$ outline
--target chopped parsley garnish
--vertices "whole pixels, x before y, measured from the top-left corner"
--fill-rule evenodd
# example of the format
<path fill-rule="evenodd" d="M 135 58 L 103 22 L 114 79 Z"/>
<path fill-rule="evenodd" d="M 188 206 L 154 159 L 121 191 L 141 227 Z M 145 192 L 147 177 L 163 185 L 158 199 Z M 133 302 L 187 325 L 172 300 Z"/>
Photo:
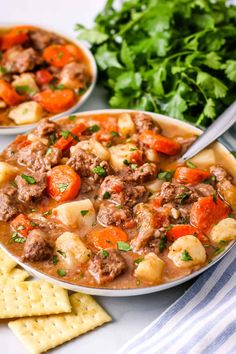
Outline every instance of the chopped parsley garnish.
<path fill-rule="evenodd" d="M 39 225 L 33 221 L 30 221 L 30 225 L 33 227 L 35 227 Z"/>
<path fill-rule="evenodd" d="M 215 176 L 211 176 L 211 177 L 204 180 L 203 183 L 207 184 L 214 185 L 216 181 L 216 177 Z"/>
<path fill-rule="evenodd" d="M 21 174 L 21 178 L 25 180 L 27 183 L 31 185 L 36 184 L 36 181 L 34 177 L 24 174 Z"/>
<path fill-rule="evenodd" d="M 129 162 L 126 158 L 124 161 L 123 159 L 123 164 L 129 166 Z"/>
<path fill-rule="evenodd" d="M 138 166 L 137 164 L 131 164 L 130 167 L 134 170 L 136 170 Z"/>
<path fill-rule="evenodd" d="M 193 163 L 190 161 L 186 161 L 186 165 L 190 168 L 196 168 L 197 166 Z"/>
<path fill-rule="evenodd" d="M 17 229 L 18 231 L 23 230 L 26 228 L 22 225 L 20 225 Z"/>
<path fill-rule="evenodd" d="M 107 172 L 106 171 L 103 167 L 99 166 L 95 166 L 92 170 L 93 172 L 102 177 L 106 177 L 107 176 Z"/>
<path fill-rule="evenodd" d="M 110 198 L 111 195 L 110 194 L 107 190 L 103 195 L 103 199 L 105 199 L 105 200 Z"/>
<path fill-rule="evenodd" d="M 12 235 L 11 242 L 20 243 L 21 243 L 21 244 L 26 242 L 26 238 L 19 236 L 18 232 L 14 232 Z"/>
<path fill-rule="evenodd" d="M 222 240 L 218 243 L 220 244 L 224 245 L 222 244 L 227 244 L 227 242 L 228 241 Z"/>
<path fill-rule="evenodd" d="M 61 193 L 65 192 L 69 185 L 68 183 L 60 183 L 58 186 L 59 189 Z"/>
<path fill-rule="evenodd" d="M 163 171 L 161 170 L 158 174 L 157 178 L 160 180 L 171 181 L 174 173 L 174 171 Z"/>
<path fill-rule="evenodd" d="M 71 115 L 67 117 L 69 118 L 68 119 L 72 121 L 73 121 L 78 117 L 75 115 Z"/>
<path fill-rule="evenodd" d="M 53 134 L 50 134 L 49 138 L 50 140 L 50 144 L 53 145 L 54 145 L 56 140 L 56 136 L 55 133 L 51 133 Z"/>
<path fill-rule="evenodd" d="M 2 74 L 6 74 L 7 73 L 7 69 L 2 66 L 0 66 L 0 73 Z"/>
<path fill-rule="evenodd" d="M 64 131 L 62 131 L 60 132 L 61 136 L 65 138 L 66 139 L 68 139 L 69 134 L 70 136 L 70 131 L 68 130 Z"/>
<path fill-rule="evenodd" d="M 236 151 L 232 151 L 231 153 L 236 159 Z"/>
<path fill-rule="evenodd" d="M 137 148 L 130 148 L 130 151 L 137 151 Z"/>
<path fill-rule="evenodd" d="M 66 253 L 61 250 L 57 250 L 57 254 L 58 253 L 65 258 L 66 258 Z"/>
<path fill-rule="evenodd" d="M 83 217 L 89 213 L 89 210 L 81 210 L 80 212 Z"/>
<path fill-rule="evenodd" d="M 109 257 L 109 252 L 107 250 L 103 249 L 99 251 L 101 254 L 103 258 L 105 258 Z"/>
<path fill-rule="evenodd" d="M 216 202 L 217 204 L 217 196 L 215 192 L 212 197 L 215 204 Z"/>
<path fill-rule="evenodd" d="M 224 252 L 225 248 L 223 247 L 217 247 L 216 249 L 215 247 L 214 254 L 215 255 L 217 255 L 223 252 Z"/>
<path fill-rule="evenodd" d="M 52 153 L 52 148 L 48 148 L 46 152 L 46 156 Z"/>
<path fill-rule="evenodd" d="M 59 260 L 57 255 L 53 255 L 52 259 L 52 263 L 55 264 L 56 264 L 60 261 Z"/>
<path fill-rule="evenodd" d="M 60 60 L 63 56 L 64 54 L 64 53 L 60 51 L 59 51 L 57 55 Z"/>
<path fill-rule="evenodd" d="M 93 125 L 87 128 L 87 131 L 91 133 L 94 133 L 99 131 L 100 130 L 100 126 L 96 124 Z"/>
<path fill-rule="evenodd" d="M 181 259 L 183 261 L 191 261 L 192 259 L 191 255 L 189 254 L 187 250 L 185 250 L 182 252 Z"/>
<path fill-rule="evenodd" d="M 44 217 L 45 216 L 50 215 L 52 214 L 52 210 L 50 210 L 43 212 Z"/>
<path fill-rule="evenodd" d="M 184 192 L 184 193 L 177 195 L 176 198 L 177 199 L 179 200 L 181 204 L 185 201 L 190 197 L 190 193 L 188 192 Z"/>
<path fill-rule="evenodd" d="M 116 205 L 115 207 L 118 209 L 122 209 L 124 207 L 121 205 Z"/>
<path fill-rule="evenodd" d="M 60 84 L 56 86 L 56 89 L 60 91 L 60 90 L 64 89 L 65 86 L 62 84 Z"/>
<path fill-rule="evenodd" d="M 143 258 L 138 258 L 134 260 L 134 263 L 138 265 L 140 263 L 145 259 Z"/>
<path fill-rule="evenodd" d="M 16 86 L 15 88 L 17 92 L 17 93 L 22 94 L 28 93 L 32 92 L 32 90 L 29 86 L 25 85 L 21 86 Z"/>
<path fill-rule="evenodd" d="M 167 242 L 167 238 L 165 234 L 164 236 L 162 236 L 160 241 L 159 244 L 159 250 L 161 254 L 164 250 L 165 250 Z"/>
<path fill-rule="evenodd" d="M 111 136 L 114 137 L 118 137 L 119 135 L 119 133 L 114 131 L 111 131 Z"/>
<path fill-rule="evenodd" d="M 63 269 L 57 269 L 57 274 L 62 277 L 66 275 L 67 274 L 65 270 Z"/>
<path fill-rule="evenodd" d="M 117 244 L 117 246 L 118 250 L 127 252 L 132 250 L 132 247 L 127 243 L 122 241 L 118 241 Z"/>

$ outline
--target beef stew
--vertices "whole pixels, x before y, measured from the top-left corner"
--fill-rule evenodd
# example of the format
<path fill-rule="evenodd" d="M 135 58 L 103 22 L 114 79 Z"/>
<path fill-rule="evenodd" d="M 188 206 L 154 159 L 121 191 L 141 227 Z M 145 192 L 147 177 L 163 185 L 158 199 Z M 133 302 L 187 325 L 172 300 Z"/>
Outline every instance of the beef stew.
<path fill-rule="evenodd" d="M 222 165 L 222 157 L 216 149 L 210 147 L 183 165 L 177 165 L 177 159 L 197 137 L 185 130 L 175 129 L 169 124 L 157 123 L 150 115 L 140 112 L 125 112 L 110 114 L 75 115 L 52 122 L 47 119 L 41 120 L 36 129 L 28 134 L 19 136 L 0 154 L 0 241 L 7 249 L 24 262 L 42 272 L 77 285 L 116 289 L 125 289 L 150 286 L 171 281 L 188 275 L 209 263 L 218 254 L 224 251 L 229 242 L 236 239 L 236 188 L 234 180 L 230 173 L 230 166 Z"/>

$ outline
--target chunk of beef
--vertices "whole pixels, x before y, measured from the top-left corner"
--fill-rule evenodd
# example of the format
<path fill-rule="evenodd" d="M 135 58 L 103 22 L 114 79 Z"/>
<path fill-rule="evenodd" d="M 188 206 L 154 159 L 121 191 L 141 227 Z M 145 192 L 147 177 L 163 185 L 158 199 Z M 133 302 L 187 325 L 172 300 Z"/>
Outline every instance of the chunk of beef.
<path fill-rule="evenodd" d="M 147 130 L 151 130 L 155 133 L 160 133 L 161 131 L 161 129 L 157 124 L 152 118 L 152 117 L 146 114 L 142 113 L 137 113 L 133 115 L 133 119 L 137 130 L 140 134 Z"/>
<path fill-rule="evenodd" d="M 176 137 L 176 141 L 181 144 L 181 155 L 185 153 L 187 150 L 193 143 L 197 138 L 196 136 L 194 136 L 186 138 L 182 137 Z"/>
<path fill-rule="evenodd" d="M 107 249 L 108 254 L 107 256 L 102 253 L 103 252 L 98 252 L 90 262 L 89 267 L 89 271 L 93 276 L 98 284 L 105 284 L 105 283 L 113 281 L 114 279 L 120 275 L 125 272 L 128 267 L 124 258 L 120 255 L 118 251 L 111 249 Z"/>
<path fill-rule="evenodd" d="M 48 239 L 47 235 L 42 231 L 38 229 L 35 229 L 30 232 L 27 238 L 24 246 L 23 255 L 23 260 L 26 260 L 32 262 L 41 261 L 49 259 L 52 255 L 53 251 L 53 248 Z"/>
<path fill-rule="evenodd" d="M 29 31 L 29 37 L 33 46 L 36 50 L 43 50 L 48 46 L 52 44 L 65 44 L 65 40 L 61 37 L 53 33 L 42 30 L 36 29 L 37 30 L 33 30 Z"/>
<path fill-rule="evenodd" d="M 61 159 L 62 154 L 59 149 L 52 147 L 49 151 L 47 146 L 40 141 L 35 141 L 24 147 L 19 150 L 18 154 L 18 158 L 17 160 L 19 164 L 26 166 L 32 171 L 39 172 L 43 173 L 50 170 L 51 167 L 59 163 Z"/>
<path fill-rule="evenodd" d="M 101 204 L 98 212 L 97 219 L 100 224 L 104 226 L 113 225 L 120 226 L 118 225 L 124 224 L 132 220 L 132 214 L 129 208 L 125 207 L 118 206 L 107 202 L 108 203 L 103 203 Z"/>
<path fill-rule="evenodd" d="M 24 49 L 20 46 L 15 46 L 8 50 L 4 55 L 3 61 L 2 64 L 6 69 L 8 72 L 13 73 L 21 73 L 33 70 L 36 66 L 41 64 L 42 63 L 42 59 L 41 58 L 33 48 Z"/>
<path fill-rule="evenodd" d="M 43 119 L 41 119 L 37 126 L 36 130 L 36 134 L 40 137 L 46 137 L 51 134 L 56 132 L 58 129 L 58 124 L 52 121 L 51 121 L 47 118 Z"/>
<path fill-rule="evenodd" d="M 134 214 L 135 220 L 137 224 L 138 230 L 138 235 L 134 238 L 132 239 L 131 244 L 134 251 L 138 251 L 145 246 L 148 241 L 153 235 L 155 227 L 155 212 L 152 207 L 148 204 L 141 203 L 137 205 L 136 205 L 134 209 Z"/>
<path fill-rule="evenodd" d="M 214 195 L 216 192 L 215 188 L 212 185 L 203 183 L 198 183 L 200 184 L 195 185 L 193 188 L 196 193 L 200 196 L 207 196 Z"/>
<path fill-rule="evenodd" d="M 94 154 L 86 152 L 79 148 L 73 152 L 73 153 L 67 162 L 67 164 L 73 168 L 81 177 L 92 177 L 91 183 L 92 182 L 100 182 L 103 178 L 102 174 L 106 175 L 110 174 L 111 170 L 109 165 L 107 161 L 103 161 L 94 155 Z M 94 168 L 98 168 L 98 173 L 94 172 Z M 100 172 L 99 170 L 100 167 Z"/>
<path fill-rule="evenodd" d="M 36 174 L 32 174 L 31 176 L 35 179 L 36 183 L 34 184 L 30 184 L 24 179 L 20 175 L 16 177 L 15 181 L 17 185 L 18 191 L 18 198 L 21 202 L 25 203 L 29 203 L 39 199 L 42 197 L 47 185 L 46 180 L 46 174 L 38 173 Z"/>
<path fill-rule="evenodd" d="M 163 203 L 174 202 L 178 204 L 187 204 L 195 202 L 198 198 L 198 194 L 189 188 L 185 186 L 179 184 L 175 184 L 170 182 L 164 182 L 161 188 L 160 195 L 163 201 Z"/>
<path fill-rule="evenodd" d="M 227 179 L 231 179 L 231 178 L 228 174 L 226 170 L 220 166 L 215 165 L 210 167 L 210 173 L 214 176 L 216 177 L 216 181 L 219 182 L 220 182 L 227 178 Z"/>
<path fill-rule="evenodd" d="M 68 88 L 72 89 L 76 89 L 80 83 L 84 81 L 83 78 L 84 78 L 85 70 L 85 65 L 81 63 L 75 62 L 71 62 L 67 64 L 63 67 L 63 68 L 59 75 L 60 84 L 62 84 Z"/>
<path fill-rule="evenodd" d="M 141 166 L 137 167 L 135 170 L 130 167 L 125 168 L 121 171 L 121 175 L 124 179 L 126 181 L 141 183 L 141 184 L 156 178 L 157 174 L 157 168 L 156 164 L 152 163 L 146 163 Z"/>
<path fill-rule="evenodd" d="M 18 209 L 16 201 L 16 192 L 17 192 L 16 188 L 12 187 L 5 187 L 7 188 L 2 188 L 0 191 L 0 221 L 8 221 L 18 213 Z"/>
<path fill-rule="evenodd" d="M 121 176 L 117 176 L 111 175 L 113 176 L 107 176 L 102 183 L 98 191 L 98 200 L 103 200 L 104 193 L 108 192 L 110 196 L 110 200 L 120 205 L 125 206 L 131 207 L 138 203 L 147 199 L 147 192 L 145 186 L 135 186 L 129 183 L 126 183 Z"/>

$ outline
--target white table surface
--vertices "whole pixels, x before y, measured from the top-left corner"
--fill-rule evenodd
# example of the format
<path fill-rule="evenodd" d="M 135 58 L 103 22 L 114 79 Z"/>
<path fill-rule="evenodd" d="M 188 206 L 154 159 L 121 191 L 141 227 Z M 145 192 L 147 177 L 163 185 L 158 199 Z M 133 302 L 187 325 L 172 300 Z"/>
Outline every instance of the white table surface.
<path fill-rule="evenodd" d="M 124 298 L 115 298 L 97 297 L 98 300 L 110 314 L 113 318 L 113 322 L 90 333 L 82 336 L 52 351 L 54 354 L 92 354 L 96 353 L 111 354 L 115 353 L 120 347 L 162 313 L 177 299 L 181 296 L 191 283 L 186 283 L 182 285 L 162 292 L 144 296 Z M 8 0 L 1 3 L 0 18 L 0 23 L 12 22 L 39 24 L 43 26 L 53 27 L 69 34 L 75 35 L 73 29 L 75 24 L 79 22 L 85 25 L 91 25 L 94 17 L 102 8 L 105 0 L 41 0 L 37 1 L 27 0 Z M 0 321 L 0 354 L 27 354 L 22 345 L 7 327 L 7 321 Z M 98 86 L 91 97 L 80 110 L 87 110 L 107 108 L 106 92 L 100 88 Z M 11 136 L 5 137 L 0 136 L 0 151 L 15 137 Z"/>

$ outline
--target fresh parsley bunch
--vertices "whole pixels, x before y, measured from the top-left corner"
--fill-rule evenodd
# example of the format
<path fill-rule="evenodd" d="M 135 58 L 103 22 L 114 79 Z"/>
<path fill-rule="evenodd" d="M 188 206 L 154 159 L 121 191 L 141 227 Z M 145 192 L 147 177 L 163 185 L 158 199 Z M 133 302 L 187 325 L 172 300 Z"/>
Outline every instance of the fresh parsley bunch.
<path fill-rule="evenodd" d="M 236 6 L 227 6 L 226 0 L 123 0 L 121 7 L 116 9 L 114 0 L 108 0 L 104 9 L 96 18 L 94 27 L 86 30 L 82 25 L 77 25 L 78 37 L 90 43 L 100 71 L 100 79 L 110 92 L 110 106 L 114 108 L 132 108 L 158 112 L 183 120 L 189 121 L 198 125 L 207 126 L 236 98 Z"/>

